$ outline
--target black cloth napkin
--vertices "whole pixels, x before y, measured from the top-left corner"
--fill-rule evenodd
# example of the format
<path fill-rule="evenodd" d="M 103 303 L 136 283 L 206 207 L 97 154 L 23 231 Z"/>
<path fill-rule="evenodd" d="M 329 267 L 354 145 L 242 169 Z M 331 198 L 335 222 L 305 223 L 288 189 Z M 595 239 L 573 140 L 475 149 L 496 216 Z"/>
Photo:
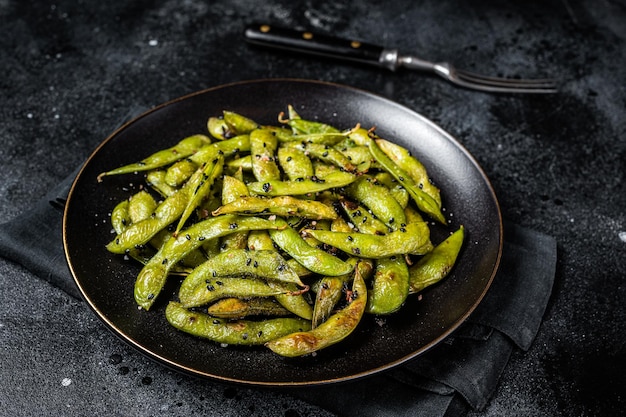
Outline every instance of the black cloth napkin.
<path fill-rule="evenodd" d="M 556 243 L 553 237 L 506 222 L 503 257 L 499 271 L 484 300 L 466 322 L 452 335 L 439 345 L 408 364 L 370 378 L 334 385 L 288 391 L 294 395 L 342 416 L 462 416 L 470 410 L 482 410 L 490 399 L 514 348 L 526 350 L 530 347 L 540 325 L 552 288 L 556 265 Z M 0 255 L 25 267 L 38 276 L 77 298 L 82 299 L 69 271 L 64 254 L 62 238 L 62 212 L 58 203 L 67 196 L 77 170 L 51 191 L 31 209 L 9 222 L 0 225 Z"/>

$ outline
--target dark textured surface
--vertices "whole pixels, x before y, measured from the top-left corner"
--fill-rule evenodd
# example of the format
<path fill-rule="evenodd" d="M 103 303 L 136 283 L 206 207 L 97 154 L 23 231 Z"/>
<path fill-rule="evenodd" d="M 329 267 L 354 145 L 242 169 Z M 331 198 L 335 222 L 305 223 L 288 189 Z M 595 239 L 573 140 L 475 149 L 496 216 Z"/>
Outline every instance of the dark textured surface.
<path fill-rule="evenodd" d="M 194 91 L 232 81 L 272 77 L 299 77 L 332 81 L 366 89 L 396 100 L 433 120 L 460 140 L 481 164 L 495 187 L 505 218 L 556 237 L 560 255 L 552 298 L 538 336 L 528 352 L 515 351 L 489 406 L 480 416 L 618 416 L 624 408 L 625 364 L 626 188 L 623 181 L 626 170 L 626 7 L 622 2 L 557 1 L 514 3 L 494 0 L 471 5 L 464 2 L 359 1 L 350 3 L 275 1 L 260 3 L 242 0 L 210 2 L 193 1 L 77 2 L 23 2 L 0 0 L 0 99 L 0 213 L 6 221 L 24 211 L 78 166 L 116 126 L 134 112 Z M 160 367 L 117 340 L 81 302 L 52 287 L 15 264 L 0 259 L 0 415 L 254 415 L 283 416 L 331 415 L 276 391 L 261 391 L 198 381 Z M 494 96 L 457 89 L 433 77 L 407 72 L 392 73 L 266 51 L 244 45 L 241 35 L 244 25 L 257 19 L 332 32 L 413 51 L 435 60 L 449 58 L 472 69 L 506 75 L 557 76 L 563 81 L 560 94 L 548 96 Z"/>

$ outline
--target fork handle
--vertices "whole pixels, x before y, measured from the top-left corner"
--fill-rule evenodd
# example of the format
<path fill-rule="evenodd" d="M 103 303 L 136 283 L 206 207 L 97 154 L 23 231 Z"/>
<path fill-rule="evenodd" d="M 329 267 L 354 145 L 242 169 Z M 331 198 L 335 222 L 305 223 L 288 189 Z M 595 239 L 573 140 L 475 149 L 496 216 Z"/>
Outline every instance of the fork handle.
<path fill-rule="evenodd" d="M 252 44 L 302 53 L 333 58 L 393 69 L 384 58 L 386 51 L 383 47 L 354 40 L 344 39 L 322 34 L 279 27 L 267 24 L 253 24 L 246 27 L 244 34 L 247 41 Z"/>

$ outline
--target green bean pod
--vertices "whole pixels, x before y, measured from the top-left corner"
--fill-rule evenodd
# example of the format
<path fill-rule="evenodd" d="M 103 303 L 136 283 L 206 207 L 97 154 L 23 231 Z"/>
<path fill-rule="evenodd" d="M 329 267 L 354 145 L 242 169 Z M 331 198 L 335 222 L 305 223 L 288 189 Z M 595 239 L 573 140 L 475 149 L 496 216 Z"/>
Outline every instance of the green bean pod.
<path fill-rule="evenodd" d="M 432 244 L 430 240 L 430 232 L 427 224 L 423 222 L 421 223 L 411 223 L 385 235 L 372 235 L 364 233 L 354 232 L 339 232 L 308 229 L 304 231 L 320 241 L 341 250 L 350 255 L 365 258 L 379 259 L 407 254 L 416 255 L 422 255 L 432 250 Z"/>
<path fill-rule="evenodd" d="M 273 180 L 252 182 L 248 184 L 248 188 L 252 194 L 269 196 L 290 195 L 304 195 L 311 194 L 335 188 L 343 187 L 349 185 L 357 179 L 355 175 L 345 172 L 338 171 L 331 174 L 324 178 L 313 178 L 291 181 L 287 181 Z"/>
<path fill-rule="evenodd" d="M 255 321 L 245 320 L 233 321 L 216 318 L 204 313 L 192 311 L 185 308 L 180 304 L 175 302 L 170 302 L 167 307 L 165 313 L 166 318 L 171 325 L 180 330 L 195 336 L 208 339 L 221 344 L 234 345 L 260 345 L 277 338 L 295 332 L 310 329 L 310 323 L 304 319 L 290 317 L 269 319 L 262 321 Z"/>
<path fill-rule="evenodd" d="M 232 176 L 224 175 L 222 182 L 222 196 L 221 198 L 222 204 L 228 204 L 248 195 L 248 191 L 244 182 Z M 247 230 L 242 232 L 238 232 L 222 237 L 221 251 L 233 249 L 243 249 L 247 247 L 248 234 Z"/>
<path fill-rule="evenodd" d="M 222 299 L 214 303 L 207 308 L 207 312 L 210 316 L 232 320 L 235 319 L 242 319 L 251 316 L 286 316 L 290 315 L 290 311 L 285 308 L 274 299 L 270 298 L 256 298 L 244 299 L 231 297 Z"/>
<path fill-rule="evenodd" d="M 359 323 L 364 312 L 367 301 L 367 290 L 364 279 L 359 272 L 359 268 L 355 268 L 353 283 L 349 304 L 338 312 L 332 315 L 324 322 L 315 328 L 309 331 L 305 331 L 295 332 L 270 341 L 264 345 L 274 352 L 282 356 L 289 357 L 296 357 L 306 355 L 335 344 L 343 340 L 347 337 L 355 330 Z"/>
<path fill-rule="evenodd" d="M 192 225 L 177 236 L 169 239 L 140 271 L 135 282 L 134 292 L 135 300 L 139 306 L 147 310 L 151 307 L 164 285 L 171 269 L 190 252 L 201 246 L 206 241 L 243 230 L 261 230 L 282 227 L 274 222 L 254 217 L 244 217 L 232 215 L 226 215 L 210 218 Z"/>
<path fill-rule="evenodd" d="M 149 156 L 138 162 L 123 166 L 119 168 L 99 174 L 97 178 L 100 183 L 104 176 L 124 174 L 151 170 L 169 165 L 174 162 L 189 156 L 195 153 L 204 146 L 212 142 L 206 135 L 193 135 L 182 140 L 174 146 L 167 149 L 161 150 Z"/>
<path fill-rule="evenodd" d="M 349 273 L 353 270 L 353 266 L 330 254 L 318 248 L 310 246 L 294 229 L 288 226 L 284 220 L 278 219 L 275 223 L 284 227 L 269 231 L 272 240 L 282 249 L 298 262 L 311 271 L 322 275 L 333 276 L 343 275 Z"/>
<path fill-rule="evenodd" d="M 461 227 L 433 249 L 432 251 L 424 256 L 416 263 L 409 268 L 410 280 L 410 293 L 416 293 L 421 291 L 425 288 L 438 282 L 445 277 L 446 277 L 454 265 L 462 247 L 465 233 L 465 229 L 462 225 Z"/>
<path fill-rule="evenodd" d="M 333 219 L 337 217 L 337 214 L 333 208 L 321 202 L 313 200 L 305 200 L 289 196 L 280 196 L 271 198 L 251 197 L 244 196 L 235 201 L 220 207 L 212 213 L 215 216 L 223 214 L 230 214 L 234 213 L 242 215 L 277 215 L 286 217 L 295 216 L 310 219 Z"/>
<path fill-rule="evenodd" d="M 409 294 L 409 273 L 407 264 L 403 256 L 394 256 L 387 258 L 377 259 L 375 273 L 372 282 L 372 288 L 369 292 L 366 312 L 373 314 L 381 315 L 390 314 L 399 310 L 406 300 Z"/>

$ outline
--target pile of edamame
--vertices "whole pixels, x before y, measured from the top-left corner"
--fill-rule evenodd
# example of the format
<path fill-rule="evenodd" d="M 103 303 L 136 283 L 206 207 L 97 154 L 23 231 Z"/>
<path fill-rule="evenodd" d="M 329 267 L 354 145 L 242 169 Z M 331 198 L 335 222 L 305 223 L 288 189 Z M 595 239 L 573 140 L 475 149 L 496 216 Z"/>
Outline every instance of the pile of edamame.
<path fill-rule="evenodd" d="M 129 256 L 143 265 L 134 285 L 134 299 L 143 310 L 150 310 L 171 275 L 183 276 L 176 301 L 169 301 L 165 311 L 167 321 L 179 330 L 225 345 L 264 345 L 279 355 L 291 357 L 310 354 L 345 339 L 358 325 L 364 314 L 386 315 L 398 312 L 410 296 L 443 279 L 454 266 L 465 237 L 462 225 L 436 246 L 431 242 L 429 222 L 445 223 L 439 189 L 431 182 L 423 164 L 406 149 L 359 126 L 345 130 L 317 121 L 302 118 L 290 104 L 287 113 L 280 112 L 276 126 L 262 125 L 241 114 L 229 110 L 208 119 L 206 133 L 191 136 L 140 161 L 100 174 L 97 181 L 104 182 L 107 176 L 142 172 L 147 186 L 113 207 L 111 220 L 116 236 L 106 247 L 111 253 Z"/>

